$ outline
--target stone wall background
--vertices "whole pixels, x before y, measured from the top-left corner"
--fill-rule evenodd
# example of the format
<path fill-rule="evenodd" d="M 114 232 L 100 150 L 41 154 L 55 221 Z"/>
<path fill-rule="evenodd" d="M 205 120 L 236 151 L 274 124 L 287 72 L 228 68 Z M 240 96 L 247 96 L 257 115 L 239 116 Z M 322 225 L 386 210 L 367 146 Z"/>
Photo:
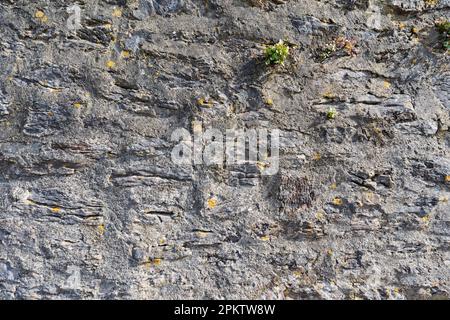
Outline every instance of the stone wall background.
<path fill-rule="evenodd" d="M 449 217 L 450 176 L 449 139 L 450 76 L 448 55 L 443 49 L 434 21 L 450 17 L 449 0 L 326 0 L 322 1 L 208 0 L 22 1 L 0 0 L 0 299 L 132 299 L 220 299 L 280 298 L 285 299 L 448 299 L 450 294 Z M 278 175 L 262 177 L 259 165 L 222 167 L 179 167 L 170 161 L 172 130 L 181 127 L 191 131 L 194 120 L 216 128 L 264 128 L 281 130 L 280 169 Z M 273 68 L 263 65 L 263 48 L 283 38 L 291 44 L 291 55 L 285 65 Z M 76 4 L 81 8 L 81 24 L 77 30 L 69 29 L 67 8 Z M 338 111 L 335 120 L 327 120 L 325 114 L 331 106 Z M 325 54 L 337 41 L 345 47 Z"/>

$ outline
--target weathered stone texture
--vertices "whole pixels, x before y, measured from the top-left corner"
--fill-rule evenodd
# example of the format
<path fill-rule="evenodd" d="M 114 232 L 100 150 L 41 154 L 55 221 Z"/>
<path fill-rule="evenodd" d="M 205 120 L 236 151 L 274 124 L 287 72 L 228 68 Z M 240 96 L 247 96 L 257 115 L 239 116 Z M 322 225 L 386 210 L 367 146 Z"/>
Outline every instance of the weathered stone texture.
<path fill-rule="evenodd" d="M 75 298 L 91 299 L 262 298 L 299 299 L 448 299 L 450 295 L 450 154 L 450 79 L 449 60 L 433 22 L 450 16 L 450 0 L 351 0 L 293 1 L 200 0 L 20 1 L 0 0 L 0 299 Z M 176 127 L 192 131 L 195 120 L 219 129 L 267 128 L 280 130 L 280 170 L 275 176 L 262 176 L 259 165 L 182 167 L 171 162 L 171 134 Z M 284 38 L 292 47 L 285 66 L 272 67 L 264 65 L 263 48 Z M 77 30 L 69 30 L 67 7 L 76 4 L 81 8 L 81 22 Z M 331 107 L 338 111 L 335 120 L 327 120 L 325 114 Z"/>

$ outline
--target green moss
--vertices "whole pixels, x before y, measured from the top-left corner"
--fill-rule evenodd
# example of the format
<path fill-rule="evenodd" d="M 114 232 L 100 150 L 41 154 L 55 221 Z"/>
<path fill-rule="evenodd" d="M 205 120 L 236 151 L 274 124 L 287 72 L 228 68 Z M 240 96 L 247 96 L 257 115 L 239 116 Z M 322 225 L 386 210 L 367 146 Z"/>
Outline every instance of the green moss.
<path fill-rule="evenodd" d="M 331 107 L 330 107 L 326 114 L 327 118 L 327 119 L 331 120 L 336 118 L 337 112 L 335 108 Z"/>
<path fill-rule="evenodd" d="M 444 49 L 449 50 L 450 50 L 450 21 L 442 21 L 437 23 L 436 22 L 436 27 L 439 32 L 443 35 L 443 42 L 442 42 Z"/>
<path fill-rule="evenodd" d="M 443 33 L 450 34 L 450 21 L 442 21 L 437 23 L 436 26 L 439 31 L 439 32 Z"/>
<path fill-rule="evenodd" d="M 277 44 L 270 46 L 265 49 L 265 57 L 266 65 L 272 65 L 279 64 L 283 65 L 285 61 L 289 54 L 289 48 L 281 39 Z"/>

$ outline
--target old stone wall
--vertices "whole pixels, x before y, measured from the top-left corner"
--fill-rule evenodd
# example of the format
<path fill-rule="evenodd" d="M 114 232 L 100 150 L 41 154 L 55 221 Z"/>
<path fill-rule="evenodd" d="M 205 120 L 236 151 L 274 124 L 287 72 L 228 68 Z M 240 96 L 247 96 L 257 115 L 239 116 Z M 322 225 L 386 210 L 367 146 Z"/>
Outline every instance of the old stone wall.
<path fill-rule="evenodd" d="M 450 219 L 448 199 L 450 195 L 450 76 L 448 51 L 444 48 L 445 37 L 435 24 L 450 18 L 450 0 L 98 0 L 0 1 L 0 299 L 220 299 L 408 299 L 448 299 L 450 294 Z M 279 171 L 274 175 L 263 175 L 267 162 L 225 166 L 177 165 L 171 159 L 173 130 L 180 127 L 194 133 L 198 121 L 204 128 L 280 130 Z M 283 39 L 291 52 L 284 65 L 272 66 L 264 64 L 264 48 Z M 335 119 L 327 119 L 328 110 L 335 110 Z"/>

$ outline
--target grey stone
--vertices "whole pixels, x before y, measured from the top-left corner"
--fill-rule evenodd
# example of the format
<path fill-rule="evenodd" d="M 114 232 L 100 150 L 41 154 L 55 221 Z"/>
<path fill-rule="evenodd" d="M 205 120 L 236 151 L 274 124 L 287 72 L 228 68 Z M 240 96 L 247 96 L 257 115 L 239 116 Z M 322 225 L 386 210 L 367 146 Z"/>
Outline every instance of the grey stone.
<path fill-rule="evenodd" d="M 338 30 L 338 26 L 321 22 L 320 20 L 312 16 L 306 16 L 292 19 L 293 26 L 297 29 L 299 33 L 304 34 L 312 34 L 319 35 L 324 33 L 328 33 L 333 32 Z"/>
<path fill-rule="evenodd" d="M 448 16 L 449 0 L 431 1 L 388 0 L 270 1 L 189 0 L 83 1 L 80 29 L 67 30 L 67 1 L 0 1 L 0 252 L 0 299 L 450 299 L 448 241 L 450 234 L 450 160 L 448 154 L 450 118 L 448 57 L 434 26 L 436 19 Z M 280 130 L 279 170 L 273 175 L 262 174 L 270 164 L 268 153 L 258 150 L 264 161 L 224 165 L 178 165 L 171 160 L 173 131 L 179 128 L 196 133 L 200 122 L 203 128 Z M 263 49 L 281 40 L 288 44 L 290 54 L 284 65 L 266 66 Z M 337 110 L 334 119 L 326 119 L 329 108 Z"/>

